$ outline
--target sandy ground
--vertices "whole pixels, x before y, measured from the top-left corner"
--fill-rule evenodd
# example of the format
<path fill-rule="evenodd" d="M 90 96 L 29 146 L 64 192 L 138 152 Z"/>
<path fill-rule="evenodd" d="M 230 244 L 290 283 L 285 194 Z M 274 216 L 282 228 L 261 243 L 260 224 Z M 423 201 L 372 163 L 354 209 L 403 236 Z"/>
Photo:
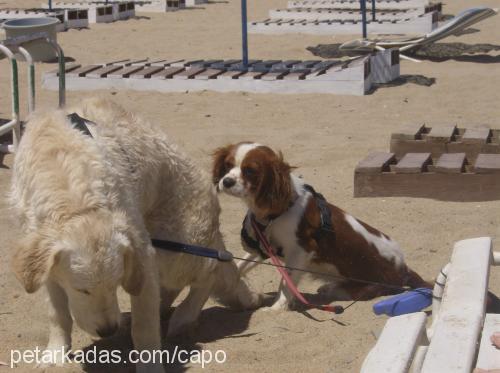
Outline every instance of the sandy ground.
<path fill-rule="evenodd" d="M 404 246 L 408 263 L 426 278 L 433 278 L 449 258 L 453 242 L 461 239 L 485 235 L 500 239 L 500 202 L 474 203 L 452 203 L 410 198 L 379 198 L 353 199 L 353 170 L 358 161 L 372 150 L 388 150 L 390 133 L 404 123 L 423 122 L 433 125 L 456 123 L 463 125 L 486 124 L 499 127 L 500 56 L 492 54 L 442 62 L 402 63 L 402 74 L 420 74 L 438 79 L 431 88 L 410 84 L 380 89 L 365 97 L 322 95 L 264 95 L 240 93 L 222 94 L 210 92 L 163 94 L 150 92 L 106 91 L 88 93 L 68 92 L 68 104 L 92 94 L 110 98 L 152 121 L 159 123 L 164 131 L 205 169 L 210 165 L 209 153 L 217 146 L 242 140 L 255 140 L 282 150 L 290 163 L 298 167 L 297 172 L 302 175 L 331 201 L 392 236 Z M 227 354 L 227 363 L 207 368 L 223 372 L 319 372 L 358 372 L 366 355 L 387 318 L 374 316 L 371 310 L 372 302 L 359 302 L 332 321 L 331 315 L 318 311 L 309 312 L 316 320 L 298 312 L 272 313 L 262 311 L 234 313 L 209 302 L 203 311 L 199 329 L 187 346 L 214 350 L 223 349 Z M 214 1 L 197 9 L 165 14 L 145 14 L 138 19 L 102 25 L 93 25 L 89 30 L 61 32 L 58 37 L 66 55 L 82 63 L 99 62 L 124 58 L 238 58 L 240 50 L 239 0 Z M 0 170 L 0 322 L 0 361 L 9 362 L 11 349 L 30 349 L 47 343 L 47 320 L 43 291 L 31 296 L 24 292 L 9 269 L 10 256 L 19 231 L 2 197 L 10 182 L 12 157 L 8 156 Z M 284 36 L 250 35 L 250 55 L 255 58 L 310 59 L 312 55 L 304 48 L 317 44 L 343 41 L 347 38 L 298 35 Z M 222 228 L 229 248 L 240 255 L 239 231 L 244 208 L 237 200 L 222 196 Z M 476 26 L 481 31 L 448 40 L 472 43 L 499 43 L 500 18 L 496 16 Z M 280 278 L 274 269 L 262 267 L 249 275 L 254 288 L 267 293 L 275 292 Z M 8 118 L 10 111 L 8 65 L 4 59 L 0 64 L 0 118 Z M 254 0 L 249 3 L 249 20 L 265 19 L 268 8 L 285 7 L 285 0 Z M 40 84 L 41 72 L 56 68 L 54 64 L 37 65 L 38 107 L 56 107 L 57 93 L 43 90 Z M 473 5 L 498 5 L 497 0 L 458 0 L 446 2 L 445 13 L 454 13 Z M 75 327 L 73 335 L 75 348 L 92 347 L 92 340 Z M 17 6 L 38 6 L 38 0 L 0 0 L 0 7 Z M 70 365 L 55 372 L 102 371 L 98 366 Z M 98 346 L 130 345 L 129 331 L 125 328 L 124 337 L 102 342 Z M 499 271 L 492 271 L 490 288 L 500 294 Z M 200 367 L 187 364 L 171 367 L 176 371 L 201 371 Z M 24 64 L 21 68 L 22 108 L 26 109 Z M 314 294 L 315 285 L 305 282 L 302 288 Z M 29 365 L 20 365 L 17 371 L 32 371 Z M 122 295 L 124 312 L 128 310 L 127 296 Z M 172 347 L 177 341 L 168 341 L 167 347 Z M 133 368 L 115 369 L 120 372 Z"/>

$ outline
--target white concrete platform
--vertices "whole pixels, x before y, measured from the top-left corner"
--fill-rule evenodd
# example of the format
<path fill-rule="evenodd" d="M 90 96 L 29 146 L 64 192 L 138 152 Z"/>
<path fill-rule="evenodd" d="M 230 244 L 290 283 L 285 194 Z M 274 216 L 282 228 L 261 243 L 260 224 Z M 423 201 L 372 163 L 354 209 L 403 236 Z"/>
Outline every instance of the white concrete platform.
<path fill-rule="evenodd" d="M 287 8 L 324 8 L 347 9 L 360 10 L 360 4 L 359 0 L 292 0 L 287 3 Z M 422 10 L 431 4 L 428 0 L 376 0 L 376 9 L 415 9 Z M 371 0 L 366 2 L 367 9 L 371 9 Z"/>
<path fill-rule="evenodd" d="M 135 5 L 133 1 L 116 2 L 110 1 L 106 4 L 102 1 L 89 2 L 85 1 L 72 2 L 72 1 L 62 1 L 58 2 L 54 2 L 52 6 L 54 7 L 68 9 L 86 9 L 89 14 L 89 23 L 107 23 L 119 20 L 124 20 L 135 16 Z M 41 4 L 45 8 L 49 6 L 45 3 Z"/>
<path fill-rule="evenodd" d="M 356 35 L 362 33 L 362 22 L 357 20 L 340 20 L 336 19 L 326 20 L 309 20 L 305 19 L 293 20 L 269 19 L 261 22 L 248 22 L 248 31 L 251 33 L 266 34 L 282 34 L 293 33 L 323 35 L 348 34 Z M 367 23 L 367 32 L 370 34 L 414 34 L 419 35 L 431 32 L 438 26 L 438 12 L 432 12 L 413 18 L 391 21 L 387 20 L 373 21 L 369 20 Z"/>
<path fill-rule="evenodd" d="M 360 21 L 362 18 L 362 13 L 358 10 L 340 10 L 324 8 L 293 8 L 289 9 L 274 9 L 269 11 L 269 19 L 296 20 L 305 20 L 309 21 L 322 20 L 353 20 Z M 387 21 L 399 20 L 418 17 L 423 14 L 418 10 L 411 9 L 405 10 L 376 11 L 376 20 L 389 20 Z M 371 13 L 366 15 L 371 20 Z"/>
<path fill-rule="evenodd" d="M 58 19 L 61 23 L 56 26 L 57 31 L 64 31 L 70 28 L 87 28 L 89 24 L 88 13 L 87 9 L 63 9 L 55 8 L 51 10 L 40 8 L 35 8 L 31 9 L 0 9 L 0 20 L 5 20 L 23 18 L 53 17 Z"/>
<path fill-rule="evenodd" d="M 126 89 L 146 91 L 171 92 L 197 91 L 210 90 L 220 92 L 242 91 L 256 93 L 324 93 L 354 95 L 363 95 L 369 92 L 373 83 L 390 81 L 399 77 L 399 62 L 397 51 L 388 50 L 371 56 L 366 56 L 348 61 L 329 60 L 301 61 L 260 60 L 250 61 L 248 71 L 238 70 L 239 60 L 167 61 L 131 61 L 83 66 L 78 65 L 68 66 L 66 77 L 66 90 Z M 44 74 L 43 85 L 47 89 L 58 90 L 57 71 Z"/>

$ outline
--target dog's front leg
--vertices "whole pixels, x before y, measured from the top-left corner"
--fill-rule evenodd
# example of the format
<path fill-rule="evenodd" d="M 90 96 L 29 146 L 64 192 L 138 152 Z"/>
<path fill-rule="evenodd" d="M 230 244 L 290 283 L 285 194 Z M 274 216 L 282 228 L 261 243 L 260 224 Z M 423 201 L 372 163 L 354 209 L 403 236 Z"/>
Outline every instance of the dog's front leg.
<path fill-rule="evenodd" d="M 63 288 L 56 283 L 49 279 L 46 283 L 46 287 L 48 292 L 49 329 L 49 339 L 46 350 L 52 352 L 51 356 L 55 356 L 55 360 L 51 364 L 47 363 L 40 367 L 44 368 L 50 365 L 56 365 L 60 366 L 64 364 L 64 355 L 71 347 L 71 334 L 73 321 L 70 312 L 68 302 L 68 298 Z"/>
<path fill-rule="evenodd" d="M 152 351 L 155 350 L 161 350 L 160 308 L 160 298 L 159 275 L 157 268 L 151 255 L 147 255 L 144 277 L 144 281 L 139 296 L 131 296 L 132 325 L 131 329 L 134 348 L 139 351 L 146 350 Z M 163 366 L 160 361 L 153 361 L 151 362 L 138 362 L 136 367 L 137 373 L 164 373 Z M 152 354 L 158 356 L 161 354 Z"/>

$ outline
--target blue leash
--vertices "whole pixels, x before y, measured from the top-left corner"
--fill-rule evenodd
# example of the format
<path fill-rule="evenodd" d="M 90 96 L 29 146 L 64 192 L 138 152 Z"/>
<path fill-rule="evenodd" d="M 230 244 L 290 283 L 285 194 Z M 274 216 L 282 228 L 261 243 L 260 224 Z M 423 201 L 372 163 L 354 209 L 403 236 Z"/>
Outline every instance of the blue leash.
<path fill-rule="evenodd" d="M 219 261 L 226 262 L 232 261 L 234 258 L 232 254 L 228 251 L 219 251 L 212 249 L 200 246 L 182 243 L 166 240 L 152 239 L 151 242 L 154 247 L 166 250 L 198 256 L 215 259 Z"/>

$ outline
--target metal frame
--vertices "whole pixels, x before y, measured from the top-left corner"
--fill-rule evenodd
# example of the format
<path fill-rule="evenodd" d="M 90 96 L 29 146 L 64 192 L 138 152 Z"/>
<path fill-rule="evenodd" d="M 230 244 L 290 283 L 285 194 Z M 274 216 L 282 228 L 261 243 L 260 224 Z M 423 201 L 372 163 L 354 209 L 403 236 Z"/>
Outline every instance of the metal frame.
<path fill-rule="evenodd" d="M 28 66 L 28 113 L 32 113 L 35 109 L 35 68 L 33 59 L 29 52 L 21 45 L 27 42 L 43 39 L 55 50 L 58 57 L 59 75 L 59 107 L 62 108 L 65 104 L 65 59 L 63 51 L 61 47 L 45 33 L 36 33 L 32 35 L 23 36 L 6 40 L 0 43 L 0 52 L 6 55 L 11 64 L 11 82 L 12 104 L 12 120 L 0 127 L 0 136 L 13 130 L 13 143 L 9 145 L 0 145 L 0 153 L 14 153 L 18 146 L 21 134 L 21 128 L 19 104 L 19 91 L 18 64 L 14 53 L 19 52 L 25 59 Z"/>

